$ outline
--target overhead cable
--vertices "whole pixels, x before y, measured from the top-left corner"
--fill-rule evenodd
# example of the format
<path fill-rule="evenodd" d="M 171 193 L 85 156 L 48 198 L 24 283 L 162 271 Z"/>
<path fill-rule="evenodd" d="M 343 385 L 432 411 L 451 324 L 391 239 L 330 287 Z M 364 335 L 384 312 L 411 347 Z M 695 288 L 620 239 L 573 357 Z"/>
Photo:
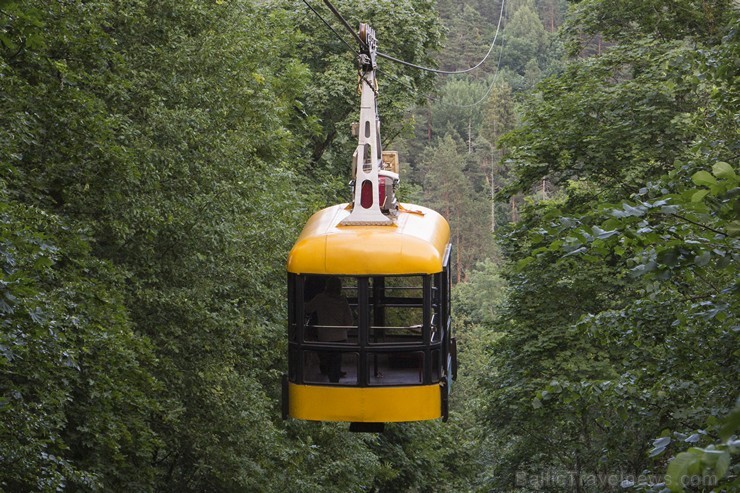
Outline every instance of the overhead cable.
<path fill-rule="evenodd" d="M 475 65 L 466 69 L 455 71 L 448 71 L 422 66 L 405 61 L 378 51 L 377 55 L 387 60 L 413 68 L 429 72 L 446 75 L 455 75 L 467 73 L 480 67 L 485 62 L 492 52 L 496 42 L 499 33 L 504 10 L 505 0 L 502 0 L 500 13 L 494 38 L 487 53 L 482 60 Z M 330 0 L 323 0 L 327 6 L 342 23 L 345 27 L 362 46 L 366 45 L 359 36 L 337 9 L 332 4 Z"/>
<path fill-rule="evenodd" d="M 322 22 L 334 33 L 336 37 L 346 45 L 353 53 L 357 54 L 356 50 L 335 30 L 333 26 L 326 21 L 306 0 L 303 0 L 303 2 Z"/>
<path fill-rule="evenodd" d="M 329 0 L 323 0 L 324 3 L 334 14 L 342 23 L 345 27 L 359 43 L 361 47 L 365 47 L 366 45 L 365 41 L 363 41 L 355 30 L 351 26 L 348 22 L 334 6 Z"/>
<path fill-rule="evenodd" d="M 501 50 L 495 74 L 491 83 L 484 95 L 477 101 L 471 104 L 464 105 L 460 105 L 448 103 L 450 106 L 458 108 L 470 108 L 475 107 L 487 100 L 496 83 L 500 70 L 500 69 L 504 47 L 503 36 L 502 38 Z"/>

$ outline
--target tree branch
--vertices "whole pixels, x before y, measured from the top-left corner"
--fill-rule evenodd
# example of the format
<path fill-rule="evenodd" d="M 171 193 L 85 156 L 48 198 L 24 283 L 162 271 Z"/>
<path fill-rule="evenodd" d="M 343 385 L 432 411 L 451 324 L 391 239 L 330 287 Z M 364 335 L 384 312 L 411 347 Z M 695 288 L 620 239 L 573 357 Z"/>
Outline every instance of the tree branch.
<path fill-rule="evenodd" d="M 680 215 L 675 213 L 671 213 L 670 215 L 686 222 L 715 233 L 725 236 L 728 234 L 720 230 L 715 229 L 692 220 Z"/>

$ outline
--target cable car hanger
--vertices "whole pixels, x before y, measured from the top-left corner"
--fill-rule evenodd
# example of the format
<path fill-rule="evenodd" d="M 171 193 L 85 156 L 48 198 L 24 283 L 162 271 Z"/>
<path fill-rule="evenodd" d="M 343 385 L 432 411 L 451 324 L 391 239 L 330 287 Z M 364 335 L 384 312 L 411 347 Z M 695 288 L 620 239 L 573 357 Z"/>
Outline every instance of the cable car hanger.
<path fill-rule="evenodd" d="M 394 225 L 399 212 L 399 206 L 395 193 L 399 180 L 398 168 L 391 158 L 384 161 L 380 133 L 380 121 L 377 109 L 377 84 L 376 80 L 377 56 L 377 41 L 374 30 L 366 24 L 362 23 L 357 38 L 361 41 L 358 62 L 360 69 L 360 88 L 361 98 L 359 124 L 357 128 L 358 145 L 352 157 L 352 178 L 351 187 L 353 198 L 350 215 L 340 222 L 341 226 L 377 225 L 388 226 Z"/>

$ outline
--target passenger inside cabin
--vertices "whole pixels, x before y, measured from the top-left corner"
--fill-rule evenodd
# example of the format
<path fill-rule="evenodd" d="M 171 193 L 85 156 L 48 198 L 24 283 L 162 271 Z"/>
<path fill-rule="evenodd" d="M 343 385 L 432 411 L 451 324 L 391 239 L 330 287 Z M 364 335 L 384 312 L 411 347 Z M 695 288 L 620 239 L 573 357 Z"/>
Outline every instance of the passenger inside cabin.
<path fill-rule="evenodd" d="M 324 291 L 316 296 L 305 304 L 305 314 L 317 313 L 317 337 L 320 342 L 347 342 L 347 329 L 353 325 L 354 321 L 348 301 L 342 294 L 342 285 L 340 277 L 332 276 L 326 279 Z M 329 381 L 336 383 L 344 374 L 341 369 L 342 357 L 342 352 L 331 352 L 327 353 L 320 353 L 321 367 L 328 373 Z"/>

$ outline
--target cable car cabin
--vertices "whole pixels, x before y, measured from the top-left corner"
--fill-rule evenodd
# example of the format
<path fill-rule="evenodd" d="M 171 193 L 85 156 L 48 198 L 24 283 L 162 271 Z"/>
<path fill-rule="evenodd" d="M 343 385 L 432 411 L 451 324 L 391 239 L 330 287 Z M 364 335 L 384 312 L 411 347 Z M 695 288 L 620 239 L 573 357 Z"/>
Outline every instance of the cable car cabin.
<path fill-rule="evenodd" d="M 447 418 L 447 397 L 456 368 L 455 342 L 451 336 L 449 259 L 450 253 L 450 230 L 447 221 L 434 210 L 416 206 L 400 206 L 395 195 L 399 174 L 397 153 L 382 151 L 376 96 L 377 86 L 375 78 L 377 43 L 374 31 L 365 24 L 360 24 L 360 82 L 361 88 L 360 121 L 356 124 L 358 144 L 352 159 L 352 202 L 327 208 L 312 215 L 288 256 L 288 318 L 289 356 L 288 373 L 283 380 L 283 415 L 305 420 L 352 422 L 351 430 L 376 431 L 385 423 Z"/>
<path fill-rule="evenodd" d="M 432 210 L 417 206 L 401 206 L 395 226 L 345 226 L 340 223 L 351 213 L 348 204 L 341 204 L 319 211 L 308 222 L 288 257 L 289 367 L 283 391 L 283 415 L 305 420 L 375 423 L 414 421 L 447 418 L 447 397 L 455 365 L 455 355 L 450 323 L 449 226 L 444 218 Z M 313 313 L 316 297 L 338 281 L 342 281 L 339 299 L 346 298 L 351 314 L 340 326 L 341 316 L 332 318 Z M 343 309 L 334 305 L 335 312 Z"/>

